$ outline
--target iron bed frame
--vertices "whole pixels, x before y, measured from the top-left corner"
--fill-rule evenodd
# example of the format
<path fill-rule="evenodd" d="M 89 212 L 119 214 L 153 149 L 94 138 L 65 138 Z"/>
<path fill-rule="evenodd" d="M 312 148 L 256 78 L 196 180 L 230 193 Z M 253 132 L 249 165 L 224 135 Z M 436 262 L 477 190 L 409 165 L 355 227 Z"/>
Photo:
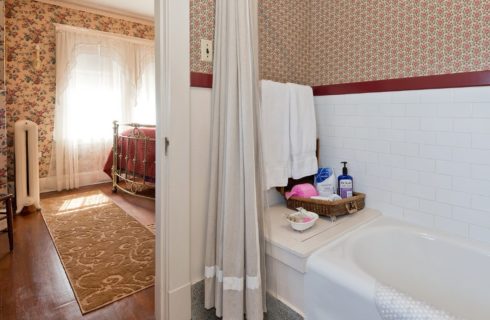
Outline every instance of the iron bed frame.
<path fill-rule="evenodd" d="M 139 128 L 156 128 L 156 126 L 136 123 L 120 123 L 114 120 L 113 125 L 113 142 L 112 189 L 114 193 L 120 190 L 129 194 L 140 197 L 150 199 L 155 199 L 154 193 L 155 187 L 154 181 L 150 181 L 147 176 L 149 163 L 147 159 L 148 153 L 148 145 L 151 143 L 155 144 L 156 139 L 149 137 L 142 132 Z M 138 159 L 137 147 L 142 141 L 144 150 L 143 154 L 143 159 Z M 143 175 L 137 173 L 136 171 L 138 161 L 143 164 Z M 128 135 L 120 135 L 120 127 L 131 129 Z M 130 160 L 129 151 L 132 142 L 135 150 L 132 158 Z M 124 156 L 122 144 L 126 143 L 126 153 Z M 128 170 L 129 163 L 132 162 L 132 170 Z M 121 145 L 121 150 L 119 150 L 119 145 Z M 125 163 L 124 167 L 121 165 Z"/>

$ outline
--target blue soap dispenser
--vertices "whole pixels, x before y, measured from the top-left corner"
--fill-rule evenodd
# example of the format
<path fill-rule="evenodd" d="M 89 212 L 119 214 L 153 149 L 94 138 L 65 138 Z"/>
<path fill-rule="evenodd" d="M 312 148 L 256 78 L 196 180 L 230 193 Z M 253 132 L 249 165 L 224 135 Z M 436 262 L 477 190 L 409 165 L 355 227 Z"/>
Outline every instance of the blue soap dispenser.
<path fill-rule="evenodd" d="M 343 161 L 345 162 L 340 162 L 343 164 L 342 173 L 343 174 L 338 177 L 338 192 L 340 197 L 344 199 L 353 196 L 353 180 L 352 176 L 348 175 L 348 173 L 347 162 Z"/>

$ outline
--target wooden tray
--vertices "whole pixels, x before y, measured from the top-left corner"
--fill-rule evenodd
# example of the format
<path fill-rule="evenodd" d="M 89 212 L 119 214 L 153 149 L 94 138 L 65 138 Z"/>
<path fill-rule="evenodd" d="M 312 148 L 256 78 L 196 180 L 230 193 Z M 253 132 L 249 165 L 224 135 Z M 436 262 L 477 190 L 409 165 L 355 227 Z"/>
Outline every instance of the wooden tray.
<path fill-rule="evenodd" d="M 354 193 L 355 196 L 339 200 L 331 201 L 294 197 L 294 196 L 287 200 L 287 207 L 294 210 L 301 207 L 308 211 L 314 212 L 322 216 L 327 216 L 334 220 L 339 216 L 350 214 L 353 214 L 361 210 L 365 207 L 365 199 L 366 195 L 362 193 Z"/>

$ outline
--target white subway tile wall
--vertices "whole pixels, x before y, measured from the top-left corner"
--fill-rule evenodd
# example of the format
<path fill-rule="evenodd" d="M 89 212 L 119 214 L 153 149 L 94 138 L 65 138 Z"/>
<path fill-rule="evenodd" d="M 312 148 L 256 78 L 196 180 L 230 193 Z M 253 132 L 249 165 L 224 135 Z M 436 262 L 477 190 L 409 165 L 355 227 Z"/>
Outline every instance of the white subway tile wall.
<path fill-rule="evenodd" d="M 341 172 L 340 161 L 349 161 L 349 172 L 354 178 L 354 185 L 356 190 L 367 194 L 367 206 L 381 210 L 383 214 L 428 227 L 438 229 L 472 239 L 490 243 L 490 87 L 464 88 L 326 96 L 315 97 L 320 145 L 320 165 L 334 167 L 337 174 Z"/>

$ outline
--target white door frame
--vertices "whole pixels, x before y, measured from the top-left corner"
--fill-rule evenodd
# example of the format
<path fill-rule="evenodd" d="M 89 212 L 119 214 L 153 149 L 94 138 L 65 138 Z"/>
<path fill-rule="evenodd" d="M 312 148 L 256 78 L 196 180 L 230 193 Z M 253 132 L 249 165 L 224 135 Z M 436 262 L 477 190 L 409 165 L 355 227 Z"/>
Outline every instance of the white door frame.
<path fill-rule="evenodd" d="M 189 11 L 190 1 L 176 0 L 155 0 L 155 17 L 157 109 L 157 144 L 156 157 L 157 161 L 156 212 L 156 285 L 155 292 L 156 318 L 163 320 L 191 320 L 190 234 L 190 48 L 190 28 Z"/>

